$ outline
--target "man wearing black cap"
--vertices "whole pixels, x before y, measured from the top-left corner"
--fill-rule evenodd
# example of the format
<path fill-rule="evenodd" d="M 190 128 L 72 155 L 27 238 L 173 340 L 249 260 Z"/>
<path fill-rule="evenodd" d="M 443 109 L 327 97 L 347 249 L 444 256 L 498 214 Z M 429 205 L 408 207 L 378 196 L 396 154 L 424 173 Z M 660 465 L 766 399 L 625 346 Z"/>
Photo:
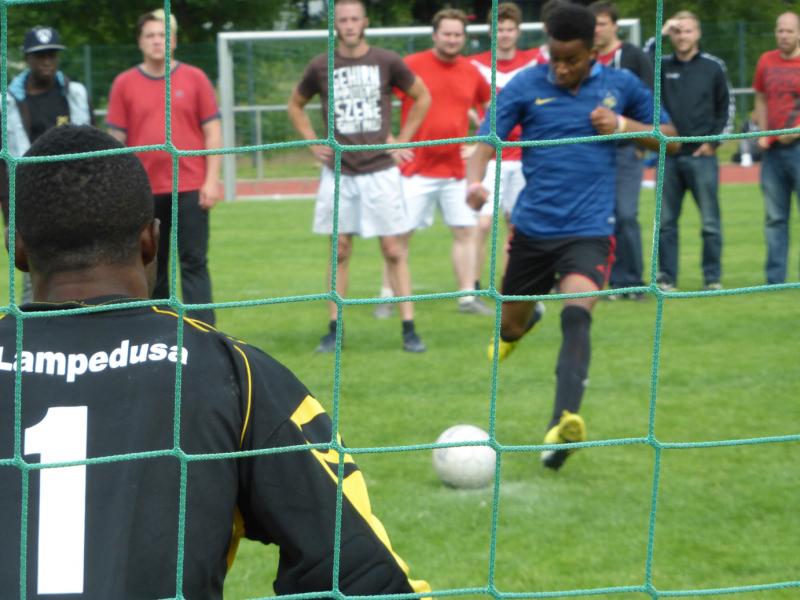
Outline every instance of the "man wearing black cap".
<path fill-rule="evenodd" d="M 36 26 L 25 33 L 23 47 L 28 68 L 15 77 L 8 86 L 8 148 L 11 156 L 22 156 L 34 141 L 50 128 L 68 123 L 79 125 L 94 124 L 92 109 L 86 89 L 82 84 L 68 79 L 59 69 L 59 52 L 65 49 L 56 30 L 50 27 Z M 31 288 L 27 273 L 24 280 L 23 303 L 31 301 Z M 7 207 L 8 187 L 4 180 L 0 185 L 0 200 Z M 6 169 L 1 168 L 2 178 L 6 179 Z"/>
<path fill-rule="evenodd" d="M 85 87 L 80 83 L 69 80 L 59 69 L 59 52 L 65 49 L 56 30 L 50 27 L 37 26 L 27 32 L 24 38 L 24 52 L 28 68 L 13 79 L 8 88 L 9 94 L 8 121 L 10 154 L 20 157 L 39 136 L 52 127 L 68 123 L 79 124 L 93 124 L 92 110 Z"/>

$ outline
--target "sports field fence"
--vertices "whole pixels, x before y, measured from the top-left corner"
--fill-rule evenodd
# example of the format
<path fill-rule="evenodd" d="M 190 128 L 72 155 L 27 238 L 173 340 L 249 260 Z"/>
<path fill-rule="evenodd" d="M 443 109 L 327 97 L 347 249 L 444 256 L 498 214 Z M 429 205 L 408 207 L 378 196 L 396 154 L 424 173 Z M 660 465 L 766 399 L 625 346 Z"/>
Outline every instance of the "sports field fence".
<path fill-rule="evenodd" d="M 233 122 L 235 146 L 253 146 L 296 139 L 285 112 L 290 86 L 298 77 L 309 57 L 325 50 L 324 32 L 304 31 L 268 32 L 269 36 L 295 37 L 286 44 L 275 45 L 252 39 L 229 45 L 234 68 L 232 76 L 234 109 L 226 123 Z M 753 104 L 750 86 L 757 57 L 772 47 L 774 22 L 721 21 L 703 24 L 703 48 L 726 61 L 736 100 L 736 130 L 746 121 Z M 61 58 L 64 71 L 71 77 L 86 84 L 99 123 L 103 123 L 109 90 L 114 76 L 140 61 L 141 55 L 135 44 L 85 44 L 73 46 L 66 40 L 68 47 Z M 241 32 L 219 33 L 219 43 L 179 43 L 175 58 L 200 66 L 223 91 L 219 52 L 225 36 L 237 37 Z M 427 29 L 423 27 L 404 27 L 399 29 L 418 32 L 413 35 L 376 40 L 379 45 L 390 47 L 403 54 L 422 50 L 428 41 Z M 238 156 L 239 178 L 282 177 L 279 171 L 265 169 L 264 152 L 259 151 Z M 623 19 L 622 35 L 635 43 L 644 43 L 654 32 L 653 24 L 645 22 L 633 28 L 634 19 Z M 475 52 L 488 49 L 489 44 L 485 25 L 473 25 L 467 52 Z M 10 40 L 8 51 L 9 77 L 26 67 L 18 40 Z M 544 42 L 540 29 L 529 22 L 521 42 L 522 47 L 532 47 Z M 315 110 L 312 115 L 316 125 L 321 125 Z"/>

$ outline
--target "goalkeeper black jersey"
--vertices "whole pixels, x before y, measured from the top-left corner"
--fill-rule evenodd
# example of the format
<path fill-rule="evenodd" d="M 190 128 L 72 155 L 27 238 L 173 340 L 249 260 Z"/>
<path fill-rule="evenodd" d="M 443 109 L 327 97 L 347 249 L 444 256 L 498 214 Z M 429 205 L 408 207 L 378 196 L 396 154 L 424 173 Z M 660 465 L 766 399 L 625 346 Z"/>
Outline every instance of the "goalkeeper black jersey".
<path fill-rule="evenodd" d="M 305 387 L 287 369 L 262 352 L 196 321 L 184 319 L 182 343 L 178 343 L 178 316 L 165 309 L 146 307 L 58 317 L 40 316 L 23 320 L 23 351 L 17 356 L 15 319 L 6 315 L 0 324 L 0 598 L 38 598 L 58 594 L 61 599 L 151 599 L 176 597 L 180 580 L 186 599 L 222 599 L 223 581 L 241 536 L 281 547 L 274 589 L 279 594 L 332 590 L 338 455 L 335 450 L 306 449 L 307 444 L 331 442 L 331 420 Z M 363 477 L 350 456 L 345 456 L 339 585 L 345 594 L 384 594 L 428 591 L 426 582 L 408 580 L 406 564 L 393 552 L 384 528 L 371 511 Z M 30 470 L 26 475 L 18 465 L 60 463 L 105 457 L 107 462 Z M 295 447 L 300 449 L 250 457 L 214 458 L 221 453 Z M 25 306 L 30 312 L 74 307 L 78 304 Z M 16 372 L 21 374 L 21 401 L 14 400 Z M 181 363 L 180 393 L 176 404 L 176 368 Z M 118 303 L 120 298 L 104 298 L 92 303 Z M 22 512 L 27 509 L 27 527 L 22 531 Z"/>

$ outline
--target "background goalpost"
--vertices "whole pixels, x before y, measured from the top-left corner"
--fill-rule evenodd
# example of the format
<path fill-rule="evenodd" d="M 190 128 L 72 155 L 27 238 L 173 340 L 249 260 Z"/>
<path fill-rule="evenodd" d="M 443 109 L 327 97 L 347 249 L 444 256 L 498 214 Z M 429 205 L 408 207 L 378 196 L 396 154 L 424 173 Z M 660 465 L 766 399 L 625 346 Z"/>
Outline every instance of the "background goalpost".
<path fill-rule="evenodd" d="M 236 114 L 247 111 L 284 112 L 291 89 L 299 79 L 309 58 L 326 50 L 328 33 L 326 29 L 302 31 L 270 31 L 220 32 L 217 37 L 220 97 L 220 106 L 223 130 L 223 147 L 248 152 L 269 148 L 270 143 L 279 143 L 287 140 L 269 136 L 265 145 L 257 138 L 254 146 L 245 146 L 237 140 Z M 265 67 L 256 79 L 255 85 L 268 96 L 270 91 L 279 94 L 260 106 L 249 106 L 239 100 L 237 91 L 242 87 L 236 78 L 237 65 L 241 71 L 240 59 L 235 50 L 236 44 L 259 42 L 261 46 L 263 61 L 279 62 L 280 66 Z M 371 28 L 365 34 L 378 45 L 397 50 L 402 54 L 419 51 L 430 46 L 431 26 L 426 26 Z M 489 48 L 489 24 L 477 24 L 467 26 L 467 50 L 470 54 Z M 226 199 L 231 200 L 236 197 L 236 154 L 227 153 L 223 157 L 223 180 Z M 543 43 L 544 38 L 542 22 L 522 23 L 521 47 L 530 47 Z M 639 19 L 619 19 L 621 38 L 641 46 L 641 27 Z M 253 61 L 252 54 L 243 59 Z"/>

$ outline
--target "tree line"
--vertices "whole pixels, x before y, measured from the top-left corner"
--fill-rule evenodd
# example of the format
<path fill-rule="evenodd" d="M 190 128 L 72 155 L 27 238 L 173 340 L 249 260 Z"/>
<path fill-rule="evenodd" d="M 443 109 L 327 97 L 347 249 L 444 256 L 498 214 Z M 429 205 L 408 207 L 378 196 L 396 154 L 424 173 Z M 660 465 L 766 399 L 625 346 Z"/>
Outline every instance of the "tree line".
<path fill-rule="evenodd" d="M 35 25 L 49 25 L 57 28 L 68 45 L 135 43 L 134 27 L 138 15 L 163 5 L 159 0 L 62 0 L 8 6 L 9 47 L 20 46 L 25 31 Z M 185 43 L 214 42 L 217 32 L 226 30 L 283 29 L 303 29 L 324 27 L 328 0 L 224 0 L 171 0 L 170 5 L 179 22 L 180 40 Z M 678 10 L 687 9 L 697 13 L 702 22 L 720 21 L 771 22 L 782 11 L 800 8 L 800 0 L 664 0 L 664 19 Z M 371 23 L 376 26 L 394 26 L 427 24 L 435 11 L 445 6 L 461 7 L 478 22 L 484 22 L 491 7 L 491 0 L 365 0 L 368 6 Z M 656 0 L 616 0 L 622 16 L 641 18 L 645 34 L 651 35 L 654 29 L 657 5 Z M 544 0 L 518 0 L 527 20 L 537 20 Z M 592 0 L 573 0 L 588 5 Z"/>

